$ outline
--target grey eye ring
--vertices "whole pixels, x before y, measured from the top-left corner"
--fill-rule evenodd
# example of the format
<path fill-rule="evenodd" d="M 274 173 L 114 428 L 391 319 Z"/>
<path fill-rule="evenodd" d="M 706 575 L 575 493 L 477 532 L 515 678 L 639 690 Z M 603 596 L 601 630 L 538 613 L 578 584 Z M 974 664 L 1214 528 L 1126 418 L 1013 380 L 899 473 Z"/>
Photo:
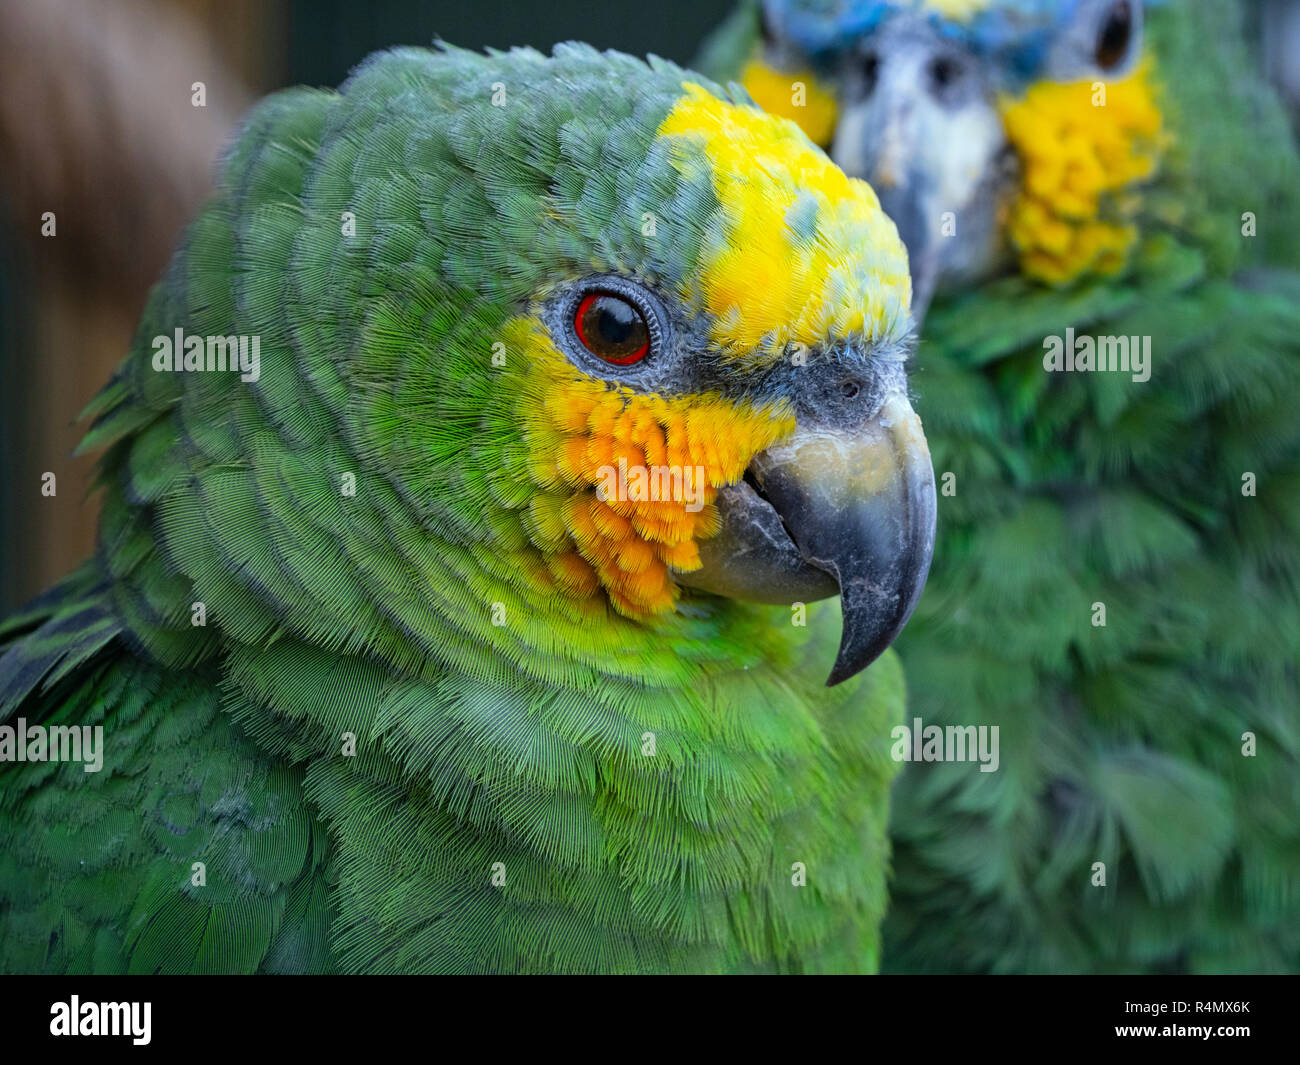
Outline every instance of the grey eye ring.
<path fill-rule="evenodd" d="M 619 275 L 606 274 L 586 277 L 570 285 L 554 304 L 548 317 L 553 337 L 573 360 L 600 373 L 633 376 L 644 369 L 655 365 L 662 357 L 667 329 L 667 315 L 658 298 L 643 284 Z"/>

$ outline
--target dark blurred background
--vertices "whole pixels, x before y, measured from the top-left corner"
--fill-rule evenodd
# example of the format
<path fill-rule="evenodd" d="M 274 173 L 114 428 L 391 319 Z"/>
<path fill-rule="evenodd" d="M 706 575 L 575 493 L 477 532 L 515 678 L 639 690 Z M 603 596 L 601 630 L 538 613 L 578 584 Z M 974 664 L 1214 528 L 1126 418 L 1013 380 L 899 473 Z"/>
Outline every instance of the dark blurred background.
<path fill-rule="evenodd" d="M 566 38 L 689 62 L 703 36 L 725 16 L 732 0 L 660 0 L 656 2 L 565 0 L 529 6 L 496 0 L 383 0 L 0 0 L 0 451 L 0 615 L 65 574 L 92 550 L 97 509 L 87 490 L 94 457 L 71 458 L 84 427 L 74 420 L 126 352 L 149 287 L 162 270 L 179 233 L 206 194 L 216 156 L 243 111 L 260 95 L 289 84 L 337 85 L 363 56 L 382 46 L 429 43 L 437 36 L 465 47 L 549 46 Z M 1300 111 L 1300 0 L 1258 0 L 1253 7 L 1261 63 Z M 42 475 L 56 474 L 56 495 L 42 495 Z M 44 213 L 54 212 L 55 236 L 41 236 Z M 192 84 L 202 81 L 206 106 L 192 105 Z"/>

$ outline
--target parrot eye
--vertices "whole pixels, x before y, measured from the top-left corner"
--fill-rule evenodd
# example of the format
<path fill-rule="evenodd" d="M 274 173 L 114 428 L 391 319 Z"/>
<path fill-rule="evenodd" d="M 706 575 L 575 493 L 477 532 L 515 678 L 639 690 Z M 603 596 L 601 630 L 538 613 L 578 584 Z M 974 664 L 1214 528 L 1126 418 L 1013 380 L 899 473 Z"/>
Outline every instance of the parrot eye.
<path fill-rule="evenodd" d="M 606 362 L 621 366 L 627 366 L 638 362 L 646 356 L 650 346 L 651 330 L 642 311 L 628 300 L 614 293 L 597 291 L 588 294 L 579 302 L 574 315 L 574 328 L 580 342 L 590 352 Z"/>
<path fill-rule="evenodd" d="M 542 313 L 558 346 L 583 369 L 598 375 L 645 383 L 647 372 L 653 378 L 673 365 L 672 323 L 656 291 L 636 278 L 613 274 L 590 276 L 560 287 Z"/>
<path fill-rule="evenodd" d="M 928 80 L 928 91 L 936 99 L 948 106 L 960 104 L 968 94 L 971 69 L 956 52 L 947 51 L 930 59 L 926 66 L 925 75 Z"/>
<path fill-rule="evenodd" d="M 1133 32 L 1133 15 L 1130 0 L 1120 0 L 1111 6 L 1101 24 L 1098 34 L 1095 52 L 1095 61 L 1102 70 L 1112 70 L 1121 64 L 1127 56 Z"/>

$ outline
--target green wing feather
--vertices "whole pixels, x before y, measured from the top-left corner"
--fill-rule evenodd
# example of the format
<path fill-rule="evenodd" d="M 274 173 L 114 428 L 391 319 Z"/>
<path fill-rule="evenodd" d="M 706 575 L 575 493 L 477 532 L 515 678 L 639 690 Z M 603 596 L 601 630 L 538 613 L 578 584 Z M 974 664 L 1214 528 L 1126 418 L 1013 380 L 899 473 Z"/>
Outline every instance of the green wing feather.
<path fill-rule="evenodd" d="M 892 826 L 898 872 L 887 930 L 886 964 L 902 969 L 1292 971 L 1300 967 L 1300 725 L 1296 650 L 1300 643 L 1300 300 L 1300 167 L 1280 108 L 1251 72 L 1232 5 L 1197 2 L 1151 11 L 1149 28 L 1175 145 L 1160 184 L 1144 199 L 1143 244 L 1125 276 L 1055 292 L 1012 277 L 936 304 L 925 325 L 914 382 L 937 470 L 956 474 L 956 495 L 941 498 L 940 535 L 927 592 L 899 645 L 911 682 L 914 713 L 935 724 L 983 722 L 1002 726 L 1001 772 L 983 775 L 952 765 L 910 766 L 895 788 Z M 1094 335 L 1150 336 L 1153 374 L 1145 385 L 1105 374 L 1044 374 L 1042 341 L 1069 326 Z M 1244 211 L 1257 214 L 1258 238 L 1242 237 Z M 1091 885 L 1093 862 L 1106 864 L 1106 889 Z M 1106 627 L 1090 623 L 1096 602 L 1107 605 Z M 1256 736 L 1257 755 L 1242 756 L 1245 733 Z M 1257 478 L 1258 495 L 1242 494 L 1246 472 Z"/>
<path fill-rule="evenodd" d="M 103 589 L 87 568 L 8 621 L 0 666 L 0 718 L 6 726 L 102 728 L 101 767 L 88 773 L 83 762 L 7 762 L 0 771 L 0 966 L 5 972 L 251 972 L 279 967 L 329 969 L 325 833 L 305 800 L 301 772 L 267 758 L 222 713 L 214 676 L 184 676 L 149 664 L 128 650 Z"/>

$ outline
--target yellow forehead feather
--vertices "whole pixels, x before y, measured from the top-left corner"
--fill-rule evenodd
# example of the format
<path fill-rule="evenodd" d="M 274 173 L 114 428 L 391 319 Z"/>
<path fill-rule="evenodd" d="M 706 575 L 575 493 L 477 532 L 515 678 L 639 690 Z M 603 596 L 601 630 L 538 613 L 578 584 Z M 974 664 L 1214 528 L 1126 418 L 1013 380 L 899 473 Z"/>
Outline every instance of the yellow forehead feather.
<path fill-rule="evenodd" d="M 992 0 L 926 0 L 922 5 L 923 10 L 933 12 L 949 20 L 959 22 L 967 22 L 975 15 L 990 7 Z"/>
<path fill-rule="evenodd" d="M 752 357 L 757 349 L 776 359 L 788 343 L 816 344 L 838 339 L 899 340 L 910 326 L 911 285 L 906 253 L 894 225 L 884 214 L 873 191 L 865 182 L 847 177 L 788 120 L 719 100 L 699 85 L 685 83 L 685 93 L 659 127 L 659 137 L 681 139 L 682 150 L 673 152 L 674 163 L 684 175 L 706 165 L 722 213 L 717 225 L 706 236 L 692 291 L 682 293 L 714 316 L 712 340 L 738 357 Z"/>
<path fill-rule="evenodd" d="M 835 96 L 811 71 L 782 72 L 759 60 L 753 60 L 746 65 L 739 80 L 762 111 L 795 121 L 812 142 L 824 148 L 830 147 L 834 134 L 838 111 Z"/>

